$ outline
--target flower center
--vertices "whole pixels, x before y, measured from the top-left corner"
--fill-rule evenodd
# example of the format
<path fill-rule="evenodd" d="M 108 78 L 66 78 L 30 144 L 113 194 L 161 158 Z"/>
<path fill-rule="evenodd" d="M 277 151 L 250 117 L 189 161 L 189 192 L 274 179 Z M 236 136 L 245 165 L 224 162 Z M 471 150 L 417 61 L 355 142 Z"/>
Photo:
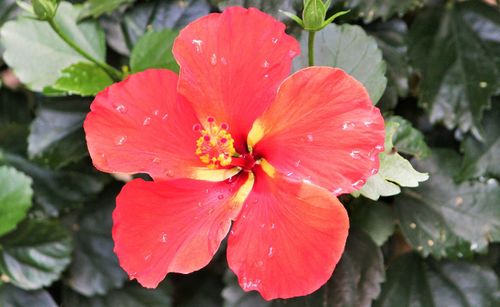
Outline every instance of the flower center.
<path fill-rule="evenodd" d="M 234 141 L 230 133 L 228 132 L 229 128 L 228 124 L 224 123 L 217 125 L 214 118 L 210 117 L 207 119 L 208 123 L 208 128 L 202 130 L 201 125 L 197 124 L 192 128 L 196 131 L 199 131 L 201 135 L 196 143 L 197 147 L 195 152 L 202 162 L 207 164 L 207 167 L 213 169 L 230 165 L 232 160 L 232 156 L 236 153 L 234 146 Z"/>

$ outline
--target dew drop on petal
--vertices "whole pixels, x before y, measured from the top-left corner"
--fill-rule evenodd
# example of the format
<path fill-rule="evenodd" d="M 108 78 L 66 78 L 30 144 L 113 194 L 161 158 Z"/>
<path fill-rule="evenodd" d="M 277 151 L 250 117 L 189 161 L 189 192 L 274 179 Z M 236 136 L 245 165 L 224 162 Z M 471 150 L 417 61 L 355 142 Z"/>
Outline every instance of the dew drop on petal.
<path fill-rule="evenodd" d="M 270 75 L 266 74 L 264 76 L 265 79 L 269 78 L 269 76 Z"/>
<path fill-rule="evenodd" d="M 308 134 L 307 137 L 307 141 L 309 142 L 313 142 L 314 140 L 314 136 L 312 134 Z"/>
<path fill-rule="evenodd" d="M 201 53 L 202 51 L 202 45 L 203 41 L 202 40 L 194 39 L 193 38 L 192 43 L 195 47 L 197 53 Z"/>
<path fill-rule="evenodd" d="M 151 117 L 146 117 L 143 122 L 143 126 L 149 126 L 151 123 Z"/>
<path fill-rule="evenodd" d="M 338 195 L 342 193 L 343 189 L 342 188 L 338 188 L 336 189 L 332 192 L 336 195 Z"/>
<path fill-rule="evenodd" d="M 376 150 L 381 151 L 384 149 L 383 145 L 376 145 L 375 148 Z"/>
<path fill-rule="evenodd" d="M 228 63 L 226 58 L 225 57 L 221 57 L 220 60 L 223 65 L 227 65 Z"/>
<path fill-rule="evenodd" d="M 268 68 L 270 65 L 270 63 L 266 60 L 262 63 L 262 67 L 264 68 Z"/>
<path fill-rule="evenodd" d="M 167 170 L 165 173 L 167 177 L 173 177 L 174 175 L 174 174 L 173 170 Z"/>
<path fill-rule="evenodd" d="M 152 254 L 150 253 L 148 253 L 144 258 L 145 261 L 149 261 L 151 258 Z"/>
<path fill-rule="evenodd" d="M 162 161 L 161 160 L 159 157 L 154 157 L 152 160 L 153 163 L 158 164 Z"/>
<path fill-rule="evenodd" d="M 222 194 L 220 194 L 217 196 L 219 200 L 220 200 L 224 199 L 224 195 Z"/>
<path fill-rule="evenodd" d="M 217 63 L 217 56 L 214 52 L 211 56 L 210 61 L 212 65 L 216 65 Z"/>
<path fill-rule="evenodd" d="M 373 170 L 372 168 L 370 172 L 372 176 L 373 175 L 374 175 L 378 173 L 378 169 L 377 168 L 373 168 Z"/>
<path fill-rule="evenodd" d="M 364 185 L 365 181 L 361 179 L 357 181 L 352 184 L 352 187 L 356 189 L 359 189 Z"/>
<path fill-rule="evenodd" d="M 348 121 L 347 121 L 342 124 L 342 130 L 349 130 L 354 128 L 355 127 L 355 123 Z"/>
<path fill-rule="evenodd" d="M 353 150 L 352 152 L 351 150 L 350 156 L 354 159 L 360 159 L 361 157 L 360 151 L 358 150 Z"/>
<path fill-rule="evenodd" d="M 168 114 L 164 114 L 162 118 L 162 120 L 167 120 L 168 118 Z"/>
<path fill-rule="evenodd" d="M 273 44 L 277 44 L 279 39 L 275 37 L 274 38 L 273 36 L 272 41 Z"/>
<path fill-rule="evenodd" d="M 115 106 L 115 109 L 120 113 L 125 114 L 128 110 L 123 104 L 119 104 Z"/>
<path fill-rule="evenodd" d="M 163 231 L 160 235 L 160 237 L 159 241 L 162 243 L 166 243 L 167 241 L 167 234 L 164 232 Z"/>
<path fill-rule="evenodd" d="M 269 247 L 268 252 L 268 257 L 272 257 L 274 254 L 274 249 L 271 245 L 271 247 Z"/>
<path fill-rule="evenodd" d="M 115 144 L 118 145 L 122 145 L 126 142 L 127 138 L 126 136 L 119 136 L 121 137 L 117 137 L 115 141 Z"/>
<path fill-rule="evenodd" d="M 270 227 L 270 229 L 274 229 L 272 230 L 276 229 L 276 227 L 275 223 L 272 223 Z"/>
<path fill-rule="evenodd" d="M 294 167 L 299 167 L 301 163 L 301 160 L 297 160 L 294 165 L 296 166 Z"/>
<path fill-rule="evenodd" d="M 160 113 L 160 111 L 158 110 L 154 110 L 153 114 L 156 116 L 158 116 Z"/>

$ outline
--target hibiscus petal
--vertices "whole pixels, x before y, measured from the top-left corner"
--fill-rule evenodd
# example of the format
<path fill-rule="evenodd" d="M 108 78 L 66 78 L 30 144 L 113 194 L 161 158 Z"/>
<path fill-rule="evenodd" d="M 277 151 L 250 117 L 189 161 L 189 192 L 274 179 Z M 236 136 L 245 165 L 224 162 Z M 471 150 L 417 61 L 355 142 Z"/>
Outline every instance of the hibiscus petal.
<path fill-rule="evenodd" d="M 190 105 L 176 91 L 178 76 L 174 73 L 167 70 L 153 69 L 129 76 L 126 80 L 113 85 L 98 94 L 91 106 L 91 110 L 84 123 L 88 148 L 95 167 L 102 171 L 109 172 L 138 173 L 149 173 L 154 179 L 189 178 L 196 177 L 194 173 L 195 168 L 204 166 L 195 154 L 196 146 L 196 141 L 200 134 L 192 129 L 194 124 L 199 123 Z"/>
<path fill-rule="evenodd" d="M 275 101 L 254 124 L 248 138 L 249 145 L 253 147 L 256 156 L 263 157 L 280 172 L 293 178 L 308 180 L 332 191 L 337 195 L 360 189 L 368 178 L 378 171 L 379 164 L 378 153 L 383 151 L 385 133 L 383 119 L 378 108 L 373 106 L 363 85 L 340 69 L 328 67 L 310 67 L 297 72 L 285 80 L 280 87 Z"/>
<path fill-rule="evenodd" d="M 160 182 L 148 182 L 138 179 L 127 183 L 117 198 L 117 206 L 113 214 L 113 238 L 115 245 L 115 251 L 122 267 L 129 275 L 131 279 L 136 278 L 143 286 L 153 288 L 170 272 L 189 273 L 199 269 L 208 264 L 229 230 L 232 220 L 239 212 L 242 204 L 253 183 L 253 177 L 245 173 L 234 177 L 233 181 L 219 182 L 212 182 L 184 179 Z"/>
<path fill-rule="evenodd" d="M 283 80 L 290 73 L 292 58 L 299 54 L 300 50 L 298 42 L 284 32 L 285 25 L 257 9 L 246 9 L 239 7 L 230 7 L 220 14 L 211 14 L 195 21 L 182 30 L 174 44 L 173 53 L 180 66 L 180 77 L 178 91 L 191 102 L 200 119 L 213 117 L 219 122 L 228 123 L 238 151 L 242 154 L 245 149 L 246 136 L 253 122 L 272 101 L 276 94 L 276 89 Z"/>
<path fill-rule="evenodd" d="M 265 174 L 261 168 L 257 168 L 255 184 L 232 228 L 228 243 L 228 262 L 230 267 L 237 275 L 241 286 L 245 291 L 256 290 L 267 300 L 278 298 L 287 298 L 309 294 L 321 287 L 330 277 L 343 252 L 348 232 L 349 222 L 347 214 L 341 203 L 328 191 L 308 183 L 293 182 L 278 173 L 272 178 Z"/>

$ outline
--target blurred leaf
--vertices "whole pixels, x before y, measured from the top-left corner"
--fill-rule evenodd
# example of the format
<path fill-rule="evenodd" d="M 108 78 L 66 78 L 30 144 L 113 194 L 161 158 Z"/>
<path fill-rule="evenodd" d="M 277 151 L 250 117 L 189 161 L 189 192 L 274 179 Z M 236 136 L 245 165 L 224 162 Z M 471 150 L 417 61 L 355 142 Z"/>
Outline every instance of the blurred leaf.
<path fill-rule="evenodd" d="M 365 30 L 376 39 L 378 46 L 382 50 L 383 58 L 387 64 L 386 76 L 388 80 L 387 86 L 378 106 L 383 109 L 392 109 L 397 105 L 399 97 L 407 97 L 409 89 L 409 74 L 410 74 L 407 56 L 407 47 L 406 43 L 407 29 L 406 23 L 402 20 L 398 19 L 392 19 L 392 21 L 375 23 L 367 26 Z"/>
<path fill-rule="evenodd" d="M 61 98 L 43 99 L 38 107 L 36 117 L 31 126 L 31 130 L 28 140 L 28 152 L 31 159 L 41 164 L 55 168 L 60 168 L 72 162 L 78 161 L 88 155 L 82 125 L 89 108 L 88 102 L 81 99 L 73 99 L 67 97 Z"/>
<path fill-rule="evenodd" d="M 400 257 L 390 265 L 387 274 L 387 280 L 382 287 L 382 293 L 373 306 L 378 307 L 410 307 L 443 307 L 498 306 L 500 296 L 498 280 L 494 273 L 491 269 L 483 268 L 477 265 L 463 262 L 437 262 L 430 259 L 426 261 L 414 254 L 407 254 Z"/>
<path fill-rule="evenodd" d="M 29 177 L 11 167 L 4 166 L 0 166 L 0 237 L 16 228 L 16 225 L 26 217 L 27 212 L 32 205 L 32 201 L 33 191 L 31 187 L 32 181 Z"/>
<path fill-rule="evenodd" d="M 369 177 L 366 183 L 361 190 L 352 193 L 353 196 L 357 197 L 361 195 L 373 200 L 377 200 L 381 196 L 389 196 L 401 193 L 400 187 L 417 187 L 420 182 L 426 181 L 429 177 L 426 173 L 420 173 L 414 169 L 410 162 L 397 153 L 393 144 L 394 135 L 399 128 L 399 123 L 395 121 L 385 120 L 386 129 L 385 150 L 379 154 L 380 164 L 378 173 Z M 403 128 L 408 129 L 408 127 Z"/>
<path fill-rule="evenodd" d="M 102 15 L 106 13 L 111 13 L 119 7 L 125 4 L 129 4 L 134 2 L 136 0 L 89 0 L 84 3 L 83 7 L 78 17 L 78 20 L 82 20 L 89 17 L 97 18 Z"/>
<path fill-rule="evenodd" d="M 28 291 L 23 290 L 18 288 L 11 285 L 5 284 L 7 285 L 0 285 L 0 306 L 5 307 L 25 307 L 29 306 L 44 307 L 57 307 L 57 305 L 48 292 L 44 290 Z"/>
<path fill-rule="evenodd" d="M 222 294 L 225 300 L 224 307 L 269 307 L 287 306 L 291 307 L 318 306 L 338 307 L 343 306 L 347 307 L 354 306 L 358 307 L 371 306 L 372 300 L 378 296 L 380 292 L 380 285 L 384 279 L 384 272 L 383 257 L 381 252 L 368 235 L 360 231 L 351 229 L 346 245 L 346 248 L 330 280 L 321 288 L 312 294 L 307 296 L 283 300 L 275 300 L 271 302 L 264 301 L 259 295 L 254 292 L 245 292 L 239 288 L 236 277 L 226 276 L 227 285 Z"/>
<path fill-rule="evenodd" d="M 52 87 L 56 90 L 62 91 L 71 94 L 75 94 L 83 96 L 93 96 L 105 88 L 113 83 L 113 81 L 106 72 L 95 64 L 87 62 L 79 62 L 63 69 L 59 78 Z"/>
<path fill-rule="evenodd" d="M 70 258 L 72 246 L 70 237 L 63 227 L 59 224 L 55 222 L 29 220 L 17 226 L 19 227 L 8 235 L 0 239 L 0 244 L 2 248 L 0 251 L 0 272 L 6 275 L 10 279 L 10 283 L 27 290 L 36 289 L 49 285 L 60 277 L 60 275 L 70 262 Z"/>
<path fill-rule="evenodd" d="M 391 208 L 383 203 L 371 201 L 363 198 L 355 199 L 351 204 L 351 224 L 367 233 L 378 246 L 382 246 L 395 231 L 396 219 L 395 215 Z"/>
<path fill-rule="evenodd" d="M 283 20 L 288 18 L 284 14 L 280 13 L 280 10 L 294 13 L 296 8 L 302 8 L 303 4 L 303 0 L 225 0 L 219 1 L 215 0 L 218 4 L 219 9 L 223 10 L 228 7 L 233 6 L 240 6 L 248 8 L 253 7 L 258 9 L 279 19 Z"/>
<path fill-rule="evenodd" d="M 462 169 L 458 176 L 458 180 L 463 180 L 475 178 L 482 176 L 493 176 L 500 179 L 500 122 L 500 99 L 497 99 L 493 109 L 485 114 L 483 122 L 485 132 L 483 136 L 485 140 L 482 142 L 478 141 L 471 135 L 466 136 L 462 142 L 461 148 L 465 155 L 462 165 Z"/>
<path fill-rule="evenodd" d="M 414 156 L 418 159 L 422 159 L 428 157 L 431 153 L 430 149 L 425 142 L 423 134 L 420 131 L 413 127 L 411 123 L 407 120 L 399 116 L 392 116 L 386 119 L 386 121 L 394 122 L 399 124 L 398 128 L 395 132 L 393 136 L 394 147 L 396 148 L 398 152 Z"/>
<path fill-rule="evenodd" d="M 16 4 L 16 0 L 4 0 L 0 1 L 0 27 L 7 21 L 12 19 L 16 16 L 18 12 L 18 8 Z M 4 49 L 1 43 L 0 44 L 0 64 L 1 62 L 1 56 L 3 55 Z"/>
<path fill-rule="evenodd" d="M 492 179 L 485 182 L 466 182 L 458 185 L 452 180 L 460 165 L 460 158 L 454 151 L 436 149 L 430 158 L 416 163 L 418 167 L 430 173 L 432 179 L 414 190 L 405 190 L 395 201 L 395 206 L 401 229 L 409 244 L 424 255 L 432 254 L 437 257 L 448 256 L 460 256 L 464 255 L 464 250 L 455 248 L 456 244 L 463 245 L 463 241 L 467 241 L 470 251 L 481 251 L 485 249 L 490 241 L 496 241 L 500 240 L 500 190 L 498 182 Z"/>
<path fill-rule="evenodd" d="M 6 154 L 4 158 L 6 163 L 29 175 L 33 180 L 34 198 L 37 204 L 41 206 L 48 216 L 58 216 L 61 212 L 68 211 L 73 208 L 81 205 L 103 190 L 105 184 L 109 181 L 109 177 L 101 173 L 86 169 L 56 171 L 41 167 L 19 156 Z"/>
<path fill-rule="evenodd" d="M 166 28 L 171 29 L 181 29 L 189 23 L 200 17 L 207 15 L 211 9 L 205 0 L 193 0 L 169 1 L 155 0 L 136 5 L 121 16 L 117 14 L 103 21 L 103 25 L 107 31 L 107 38 L 109 45 L 121 54 L 128 55 L 138 40 L 149 30 L 153 30 L 158 31 Z"/>
<path fill-rule="evenodd" d="M 402 16 L 407 12 L 415 9 L 423 5 L 424 0 L 346 0 L 346 7 L 354 10 L 352 14 L 356 14 L 363 19 L 365 23 L 369 23 L 376 19 L 386 20 L 395 15 Z"/>
<path fill-rule="evenodd" d="M 0 92 L 0 149 L 11 152 L 23 154 L 26 152 L 27 144 L 26 139 L 29 132 L 29 125 L 32 119 L 31 109 L 27 97 L 22 93 L 17 93 L 1 87 Z"/>
<path fill-rule="evenodd" d="M 172 48 L 174 41 L 178 34 L 178 31 L 166 29 L 158 32 L 152 31 L 148 32 L 138 40 L 131 53 L 130 62 L 131 69 L 133 73 L 142 71 L 149 68 L 165 68 L 173 71 L 178 72 L 179 67 L 172 54 Z"/>
<path fill-rule="evenodd" d="M 413 63 L 420 71 L 422 75 L 420 86 L 420 104 L 430 112 L 430 122 L 444 121 L 447 128 L 451 129 L 457 126 L 464 132 L 472 128 L 477 134 L 481 134 L 481 120 L 485 109 L 490 109 L 490 98 L 500 87 L 500 12 L 480 1 L 468 1 L 466 2 L 448 2 L 445 8 L 432 7 L 417 15 L 410 30 L 409 41 L 409 54 Z"/>
<path fill-rule="evenodd" d="M 80 62 L 89 62 L 85 58 L 65 43 L 50 27 L 48 23 L 25 17 L 20 17 L 16 20 L 7 22 L 0 31 L 1 41 L 5 49 L 4 60 L 14 71 L 21 81 L 35 91 L 42 91 L 45 87 L 53 85 L 61 75 L 61 70 L 73 64 Z M 105 55 L 105 40 L 104 33 L 95 21 L 86 21 L 77 24 L 76 20 L 80 10 L 78 6 L 74 6 L 67 2 L 61 2 L 58 9 L 55 20 L 62 30 L 79 46 L 85 51 L 98 60 L 104 61 Z"/>
<path fill-rule="evenodd" d="M 73 224 L 75 248 L 74 249 L 73 260 L 70 266 L 67 280 L 67 284 L 74 290 L 86 296 L 99 295 L 105 295 L 109 290 L 122 287 L 128 277 L 120 267 L 117 258 L 113 252 L 114 243 L 111 237 L 112 225 L 112 212 L 115 206 L 115 198 L 118 192 L 117 189 L 110 189 L 101 194 L 98 200 L 87 205 L 84 212 L 77 217 Z"/>
<path fill-rule="evenodd" d="M 63 292 L 63 306 L 80 307 L 154 307 L 171 307 L 171 287 L 168 283 L 164 282 L 155 289 L 147 289 L 137 284 L 129 284 L 122 288 L 109 291 L 106 295 L 87 297 L 80 295 L 73 291 L 66 289 Z"/>
<path fill-rule="evenodd" d="M 345 24 L 340 26 L 339 25 L 331 24 L 316 34 L 315 45 L 315 65 L 320 66 L 329 66 L 341 68 L 361 82 L 365 86 L 369 93 L 373 103 L 376 104 L 382 95 L 386 86 L 387 80 L 384 75 L 386 70 L 386 65 L 382 58 L 382 53 L 377 46 L 376 40 L 366 34 L 364 30 L 358 26 Z M 308 36 L 304 30 L 301 36 L 301 49 L 303 52 L 294 62 L 295 71 L 307 66 L 307 46 Z"/>

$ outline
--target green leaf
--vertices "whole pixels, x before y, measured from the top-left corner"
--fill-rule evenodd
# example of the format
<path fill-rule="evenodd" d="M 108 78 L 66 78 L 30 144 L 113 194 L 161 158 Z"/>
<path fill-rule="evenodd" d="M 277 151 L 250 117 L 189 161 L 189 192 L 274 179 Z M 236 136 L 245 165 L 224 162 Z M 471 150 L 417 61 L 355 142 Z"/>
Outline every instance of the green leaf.
<path fill-rule="evenodd" d="M 400 257 L 390 265 L 387 274 L 387 280 L 383 285 L 381 295 L 375 303 L 374 307 L 444 307 L 497 306 L 500 301 L 498 279 L 492 270 L 473 264 L 462 262 L 437 262 L 430 259 L 426 261 L 414 254 L 407 254 Z"/>
<path fill-rule="evenodd" d="M 385 120 L 391 122 L 398 123 L 399 125 L 393 136 L 393 140 L 394 146 L 398 152 L 414 156 L 418 159 L 422 159 L 428 157 L 431 153 L 430 149 L 425 142 L 423 134 L 418 130 L 414 128 L 410 122 L 402 117 L 398 116 L 391 116 Z"/>
<path fill-rule="evenodd" d="M 343 306 L 347 307 L 354 306 L 358 307 L 371 306 L 372 300 L 378 296 L 380 292 L 381 284 L 385 277 L 382 253 L 369 236 L 362 232 L 355 230 L 351 230 L 346 244 L 346 248 L 342 257 L 336 267 L 331 279 L 321 288 L 312 294 L 307 296 L 285 300 L 277 300 L 270 302 L 266 302 L 257 294 L 253 292 L 245 292 L 239 288 L 235 275 L 226 276 L 226 281 L 227 285 L 222 294 L 225 300 L 224 307 L 271 307 L 286 306 L 290 307 L 317 306 L 321 306 L 338 307 Z"/>
<path fill-rule="evenodd" d="M 11 91 L 5 88 L 0 88 L 0 149 L 16 153 L 25 154 L 27 145 L 26 140 L 29 133 L 29 125 L 32 119 L 32 112 L 29 100 L 25 93 L 19 93 Z"/>
<path fill-rule="evenodd" d="M 172 48 L 174 41 L 178 34 L 178 31 L 166 29 L 158 32 L 152 31 L 148 32 L 138 40 L 132 51 L 130 59 L 130 65 L 133 73 L 142 71 L 149 68 L 167 68 L 178 73 L 179 67 L 172 54 Z"/>
<path fill-rule="evenodd" d="M 88 112 L 89 106 L 87 101 L 65 97 L 66 98 L 46 98 L 41 101 L 37 110 L 35 119 L 31 125 L 31 130 L 28 140 L 28 152 L 30 158 L 38 163 L 54 168 L 60 168 L 72 162 L 78 161 L 87 156 L 88 154 L 82 126 L 84 118 Z"/>
<path fill-rule="evenodd" d="M 413 63 L 422 75 L 420 86 L 420 103 L 429 113 L 431 122 L 443 121 L 447 128 L 451 129 L 457 126 L 465 132 L 472 128 L 476 134 L 481 134 L 481 120 L 485 109 L 490 109 L 490 97 L 499 89 L 500 79 L 500 12 L 481 1 L 468 1 L 466 2 L 448 2 L 445 8 L 437 7 L 431 7 L 417 16 L 412 25 L 409 37 L 409 54 Z"/>
<path fill-rule="evenodd" d="M 127 278 L 126 274 L 120 267 L 117 258 L 113 252 L 114 243 L 111 237 L 112 223 L 112 212 L 115 206 L 115 198 L 119 190 L 117 189 L 109 189 L 99 196 L 99 200 L 86 204 L 85 211 L 77 216 L 71 227 L 74 232 L 74 237 L 75 247 L 73 256 L 73 260 L 69 268 L 69 273 L 66 280 L 68 285 L 77 292 L 86 296 L 99 295 L 105 295 L 109 290 L 122 287 Z"/>
<path fill-rule="evenodd" d="M 113 81 L 106 72 L 96 65 L 88 62 L 79 62 L 63 69 L 61 72 L 61 76 L 56 81 L 52 88 L 56 90 L 66 92 L 69 94 L 75 94 L 83 96 L 93 96 L 105 88 L 113 83 Z"/>
<path fill-rule="evenodd" d="M 437 257 L 448 256 L 461 257 L 472 251 L 482 251 L 487 247 L 488 242 L 500 240 L 500 208 L 498 204 L 500 200 L 500 187 L 496 180 L 491 179 L 486 182 L 467 182 L 459 184 L 455 183 L 453 178 L 460 165 L 460 158 L 454 151 L 435 149 L 431 158 L 416 163 L 418 167 L 430 173 L 431 180 L 421 185 L 418 189 L 405 191 L 395 199 L 395 206 L 401 229 L 409 244 L 424 255 L 432 254 Z"/>
<path fill-rule="evenodd" d="M 76 207 L 81 206 L 84 202 L 89 200 L 103 190 L 105 184 L 109 181 L 109 177 L 103 174 L 90 169 L 90 166 L 82 167 L 75 169 L 69 169 L 62 171 L 56 171 L 41 167 L 19 156 L 7 154 L 4 157 L 6 163 L 29 175 L 33 180 L 34 197 L 36 204 L 40 206 L 48 216 L 58 216 L 62 211 L 66 212 Z"/>
<path fill-rule="evenodd" d="M 386 76 L 388 80 L 387 86 L 378 106 L 383 109 L 393 109 L 397 105 L 399 97 L 406 97 L 409 92 L 409 82 L 410 70 L 408 62 L 406 41 L 408 29 L 406 24 L 403 20 L 397 19 L 393 19 L 387 22 L 370 24 L 364 29 L 376 39 L 377 43 L 383 54 L 383 58 L 387 64 L 387 69 Z"/>
<path fill-rule="evenodd" d="M 50 27 L 48 23 L 25 17 L 20 17 L 16 20 L 7 22 L 0 31 L 1 42 L 5 49 L 4 60 L 15 72 L 21 81 L 35 91 L 42 91 L 45 87 L 53 85 L 61 75 L 61 70 L 73 64 L 80 62 L 89 62 L 85 58 L 65 43 Z M 67 2 L 61 2 L 56 15 L 55 21 L 64 33 L 86 52 L 98 60 L 104 61 L 105 55 L 105 40 L 104 33 L 95 21 L 86 21 L 77 24 L 77 17 L 80 11 L 79 6 L 74 6 Z"/>
<path fill-rule="evenodd" d="M 121 6 L 127 4 L 133 3 L 136 0 L 89 0 L 84 3 L 83 7 L 78 17 L 79 21 L 89 17 L 97 18 L 102 15 L 108 13 L 112 12 Z"/>
<path fill-rule="evenodd" d="M 396 218 L 392 209 L 384 203 L 371 201 L 364 198 L 355 199 L 351 204 L 351 209 L 350 213 L 351 219 L 351 224 L 367 233 L 378 246 L 382 246 L 393 233 L 394 233 L 396 224 Z"/>
<path fill-rule="evenodd" d="M 374 104 L 376 104 L 382 95 L 385 89 L 387 81 L 384 75 L 386 70 L 386 65 L 382 58 L 382 52 L 378 48 L 375 39 L 367 35 L 361 27 L 352 25 L 337 25 L 331 24 L 316 34 L 315 45 L 315 65 L 322 66 L 329 66 L 341 68 L 361 82 L 367 89 Z M 295 71 L 307 66 L 307 52 L 299 56 L 294 62 Z M 308 50 L 307 45 L 307 36 L 304 30 L 301 36 L 301 50 Z"/>
<path fill-rule="evenodd" d="M 401 193 L 400 187 L 417 187 L 420 182 L 426 181 L 429 177 L 426 173 L 421 173 L 415 170 L 408 160 L 402 157 L 395 149 L 393 142 L 394 136 L 399 127 L 399 122 L 388 120 L 385 122 L 386 128 L 385 151 L 379 154 L 380 164 L 378 173 L 368 178 L 366 183 L 361 190 L 351 193 L 356 197 L 362 195 L 372 200 L 376 200 L 381 196 L 391 196 Z"/>
<path fill-rule="evenodd" d="M 109 291 L 106 295 L 87 297 L 80 295 L 73 291 L 66 289 L 63 292 L 63 306 L 80 307 L 87 307 L 89 306 L 96 307 L 169 307 L 172 305 L 171 300 L 171 287 L 169 283 L 163 282 L 157 289 L 147 289 L 137 284 L 129 284 L 122 288 Z"/>
<path fill-rule="evenodd" d="M 172 1 L 154 0 L 136 5 L 121 16 L 115 16 L 107 20 L 103 24 L 107 31 L 107 39 L 110 46 L 121 54 L 128 55 L 137 41 L 148 31 L 153 30 L 157 31 L 165 29 L 181 29 L 192 21 L 209 13 L 210 8 L 205 0 L 194 0 Z"/>
<path fill-rule="evenodd" d="M 482 176 L 492 176 L 500 179 L 500 165 L 499 161 L 500 153 L 500 124 L 499 120 L 500 116 L 500 99 L 497 99 L 493 109 L 485 114 L 483 122 L 484 128 L 483 142 L 478 141 L 470 134 L 465 137 L 461 144 L 461 148 L 465 155 L 462 165 L 462 169 L 458 176 L 458 180 L 463 180 L 475 178 Z"/>
<path fill-rule="evenodd" d="M 217 1 L 218 6 L 221 11 L 228 7 L 232 6 L 253 7 L 258 9 L 271 15 L 276 18 L 281 19 L 286 19 L 285 15 L 281 14 L 279 10 L 283 11 L 294 12 L 298 8 L 302 8 L 303 0 L 224 0 L 220 1 Z"/>
<path fill-rule="evenodd" d="M 424 5 L 424 0 L 351 0 L 345 2 L 347 6 L 345 7 L 353 9 L 354 13 L 363 19 L 366 24 L 380 18 L 384 21 L 395 15 L 402 16 L 406 13 Z"/>
<path fill-rule="evenodd" d="M 26 217 L 27 212 L 32 205 L 32 201 L 33 191 L 31 187 L 32 181 L 29 177 L 11 167 L 4 166 L 0 166 L 0 237 L 16 228 L 16 225 Z"/>
<path fill-rule="evenodd" d="M 3 247 L 0 251 L 0 272 L 6 275 L 12 284 L 27 290 L 38 289 L 44 286 L 47 286 L 59 278 L 61 274 L 70 262 L 71 251 L 72 247 L 70 237 L 64 228 L 59 224 L 55 222 L 40 221 L 28 220 L 27 222 L 20 224 L 16 230 L 8 235 L 0 239 L 0 245 Z"/>
<path fill-rule="evenodd" d="M 57 305 L 53 299 L 48 292 L 44 290 L 28 291 L 23 290 L 18 288 L 11 285 L 5 284 L 7 285 L 0 285 L 0 306 L 7 307 L 24 307 L 28 306 L 45 307 L 57 307 Z"/>

